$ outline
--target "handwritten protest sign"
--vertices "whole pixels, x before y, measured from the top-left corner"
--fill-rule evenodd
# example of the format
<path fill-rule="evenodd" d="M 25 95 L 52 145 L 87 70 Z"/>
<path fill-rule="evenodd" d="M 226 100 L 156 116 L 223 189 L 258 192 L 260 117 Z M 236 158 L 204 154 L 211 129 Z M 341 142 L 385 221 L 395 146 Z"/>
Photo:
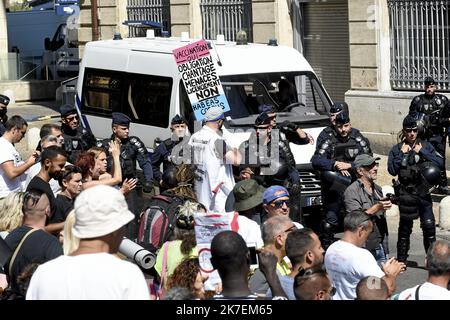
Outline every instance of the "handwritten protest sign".
<path fill-rule="evenodd" d="M 238 231 L 238 222 L 237 224 L 238 214 L 235 212 L 222 214 L 214 213 L 203 214 L 205 213 L 194 213 L 195 226 L 195 230 L 198 252 L 199 250 L 199 260 L 201 271 L 209 275 L 208 279 L 205 283 L 205 290 L 213 290 L 217 284 L 221 282 L 218 272 L 214 270 L 210 261 L 211 255 L 211 250 L 210 250 L 212 239 L 219 233 L 227 230 Z"/>
<path fill-rule="evenodd" d="M 221 107 L 224 112 L 231 110 L 225 95 L 218 75 L 206 41 L 202 39 L 186 46 L 173 50 L 173 54 L 175 58 L 182 80 L 190 101 L 197 120 L 203 120 L 207 111 L 210 107 L 217 106 Z"/>

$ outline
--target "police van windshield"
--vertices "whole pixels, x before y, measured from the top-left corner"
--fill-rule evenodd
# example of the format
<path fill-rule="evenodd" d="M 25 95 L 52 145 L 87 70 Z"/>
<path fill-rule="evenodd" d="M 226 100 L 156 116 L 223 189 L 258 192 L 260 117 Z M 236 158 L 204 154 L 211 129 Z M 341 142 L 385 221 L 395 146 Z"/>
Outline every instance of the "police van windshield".
<path fill-rule="evenodd" d="M 313 73 L 269 73 L 267 74 L 255 74 L 223 76 L 220 77 L 222 85 L 231 109 L 227 114 L 233 119 L 237 119 L 244 118 L 261 112 L 259 106 L 268 104 L 273 105 L 278 113 L 302 114 L 304 116 L 322 115 L 326 114 L 331 104 L 323 88 Z"/>

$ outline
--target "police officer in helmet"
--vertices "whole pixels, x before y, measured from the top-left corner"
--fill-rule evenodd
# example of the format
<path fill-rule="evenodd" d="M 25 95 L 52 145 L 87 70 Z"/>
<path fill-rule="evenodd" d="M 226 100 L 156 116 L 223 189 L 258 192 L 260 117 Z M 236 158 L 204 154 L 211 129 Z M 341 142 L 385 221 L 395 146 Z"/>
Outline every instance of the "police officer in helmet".
<path fill-rule="evenodd" d="M 190 135 L 187 126 L 187 122 L 183 116 L 177 115 L 172 118 L 170 128 L 172 134 L 171 138 L 165 140 L 156 147 L 154 152 L 152 155 L 152 160 L 153 176 L 156 181 L 161 182 L 162 178 L 162 173 L 160 169 L 161 164 L 163 164 L 163 171 L 165 171 L 170 167 L 174 165 L 174 157 L 181 156 L 183 155 L 179 153 L 177 154 L 172 154 L 172 151 L 176 145 L 183 141 L 184 137 Z"/>
<path fill-rule="evenodd" d="M 122 176 L 123 180 L 137 178 L 137 174 L 136 161 L 137 161 L 144 174 L 143 191 L 147 193 L 151 192 L 153 189 L 153 173 L 151 163 L 148 152 L 143 142 L 137 137 L 133 136 L 129 136 L 129 127 L 131 120 L 127 115 L 117 112 L 112 112 L 112 134 L 110 138 L 102 140 L 100 145 L 106 150 L 110 140 L 118 142 L 121 146 L 120 160 L 122 171 Z M 128 230 L 130 239 L 134 239 L 137 235 L 137 221 L 142 205 L 140 205 L 136 188 L 130 192 L 127 198 L 127 202 L 130 209 L 135 215 L 136 217 L 135 221 L 130 223 Z"/>
<path fill-rule="evenodd" d="M 325 217 L 321 224 L 321 237 L 322 246 L 326 248 L 333 243 L 335 234 L 343 219 L 342 209 L 344 209 L 343 194 L 346 189 L 356 177 L 352 169 L 352 164 L 358 154 L 367 154 L 372 155 L 369 141 L 356 129 L 352 128 L 349 116 L 347 112 L 343 110 L 336 115 L 334 128 L 330 135 L 320 144 L 317 144 L 316 151 L 311 160 L 313 168 L 319 171 L 322 184 L 322 197 L 324 205 Z"/>
<path fill-rule="evenodd" d="M 450 102 L 447 97 L 441 94 L 435 93 L 437 88 L 436 83 L 432 77 L 426 77 L 424 81 L 424 93 L 413 98 L 409 110 L 409 114 L 415 116 L 423 122 L 424 129 L 422 133 L 419 126 L 419 136 L 432 144 L 436 151 L 444 158 L 444 162 L 441 168 L 441 177 L 440 186 L 436 191 L 442 194 L 450 194 L 450 189 L 447 184 L 447 179 L 445 167 L 445 156 L 446 139 L 449 133 L 450 121 Z"/>
<path fill-rule="evenodd" d="M 10 101 L 9 97 L 0 94 L 0 137 L 3 135 L 6 130 L 4 125 L 8 119 L 7 112 L 7 107 Z"/>
<path fill-rule="evenodd" d="M 398 181 L 394 182 L 394 187 L 398 200 L 400 212 L 400 218 L 398 231 L 397 254 L 397 259 L 401 262 L 406 262 L 410 244 L 410 235 L 412 231 L 413 221 L 419 217 L 423 234 L 423 243 L 426 252 L 430 245 L 436 240 L 435 233 L 435 220 L 432 208 L 432 200 L 430 194 L 434 186 L 439 184 L 440 171 L 439 169 L 443 164 L 443 159 L 436 151 L 432 144 L 422 139 L 418 138 L 418 129 L 417 118 L 412 115 L 407 115 L 403 121 L 403 129 L 401 135 L 401 142 L 393 146 L 389 154 L 388 161 L 388 170 L 391 175 L 398 175 Z"/>
<path fill-rule="evenodd" d="M 92 133 L 87 129 L 80 126 L 79 116 L 75 107 L 71 105 L 65 104 L 60 107 L 61 120 L 62 122 L 61 130 L 63 134 L 64 142 L 64 146 L 65 150 L 68 155 L 68 161 L 71 163 L 76 163 L 78 155 L 83 151 L 85 151 L 96 145 L 96 140 Z"/>

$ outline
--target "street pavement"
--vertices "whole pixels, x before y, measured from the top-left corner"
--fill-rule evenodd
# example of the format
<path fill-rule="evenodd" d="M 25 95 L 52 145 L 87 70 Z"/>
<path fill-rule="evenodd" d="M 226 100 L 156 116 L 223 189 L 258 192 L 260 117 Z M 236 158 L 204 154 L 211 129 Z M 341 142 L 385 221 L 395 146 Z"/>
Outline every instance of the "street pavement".
<path fill-rule="evenodd" d="M 23 103 L 14 104 L 8 107 L 8 116 L 18 114 L 24 117 L 29 123 L 29 132 L 24 140 L 16 146 L 23 158 L 28 157 L 32 152 L 37 144 L 38 137 L 36 137 L 36 133 L 41 126 L 46 123 L 52 122 L 59 123 L 58 113 L 58 109 L 54 102 L 50 101 L 43 102 Z M 425 252 L 423 246 L 419 219 L 414 222 L 413 232 L 411 236 L 411 246 L 408 260 L 418 265 L 413 267 L 409 266 L 406 272 L 400 275 L 397 282 L 397 292 L 416 285 L 424 281 L 428 275 L 424 268 Z M 387 217 L 389 232 L 389 245 L 390 257 L 396 256 L 396 248 L 398 221 L 399 220 L 398 213 Z M 377 183 L 382 186 L 385 185 L 391 185 L 392 176 L 387 173 L 387 155 L 377 155 L 381 157 Z M 434 204 L 433 208 L 437 224 L 439 221 L 439 201 L 443 198 L 438 196 L 433 197 Z M 437 226 L 437 239 L 445 239 L 450 241 L 450 230 L 443 230 Z M 45 116 L 52 117 L 49 119 L 38 121 L 33 119 Z M 450 160 L 447 164 L 447 169 L 449 168 Z M 449 170 L 447 175 L 450 176 Z M 448 152 L 447 159 L 449 159 Z M 33 128 L 37 129 L 31 130 Z"/>

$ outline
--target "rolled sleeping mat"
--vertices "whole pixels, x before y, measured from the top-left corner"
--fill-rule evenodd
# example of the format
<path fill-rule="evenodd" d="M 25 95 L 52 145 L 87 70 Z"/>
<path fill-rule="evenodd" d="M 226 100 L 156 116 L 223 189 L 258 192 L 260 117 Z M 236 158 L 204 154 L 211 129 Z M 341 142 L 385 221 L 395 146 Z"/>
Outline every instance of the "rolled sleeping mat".
<path fill-rule="evenodd" d="M 156 262 L 156 256 L 152 253 L 136 243 L 127 238 L 124 237 L 119 247 L 119 252 L 124 255 L 129 259 L 133 260 L 136 264 L 143 268 L 147 270 L 153 268 Z"/>

